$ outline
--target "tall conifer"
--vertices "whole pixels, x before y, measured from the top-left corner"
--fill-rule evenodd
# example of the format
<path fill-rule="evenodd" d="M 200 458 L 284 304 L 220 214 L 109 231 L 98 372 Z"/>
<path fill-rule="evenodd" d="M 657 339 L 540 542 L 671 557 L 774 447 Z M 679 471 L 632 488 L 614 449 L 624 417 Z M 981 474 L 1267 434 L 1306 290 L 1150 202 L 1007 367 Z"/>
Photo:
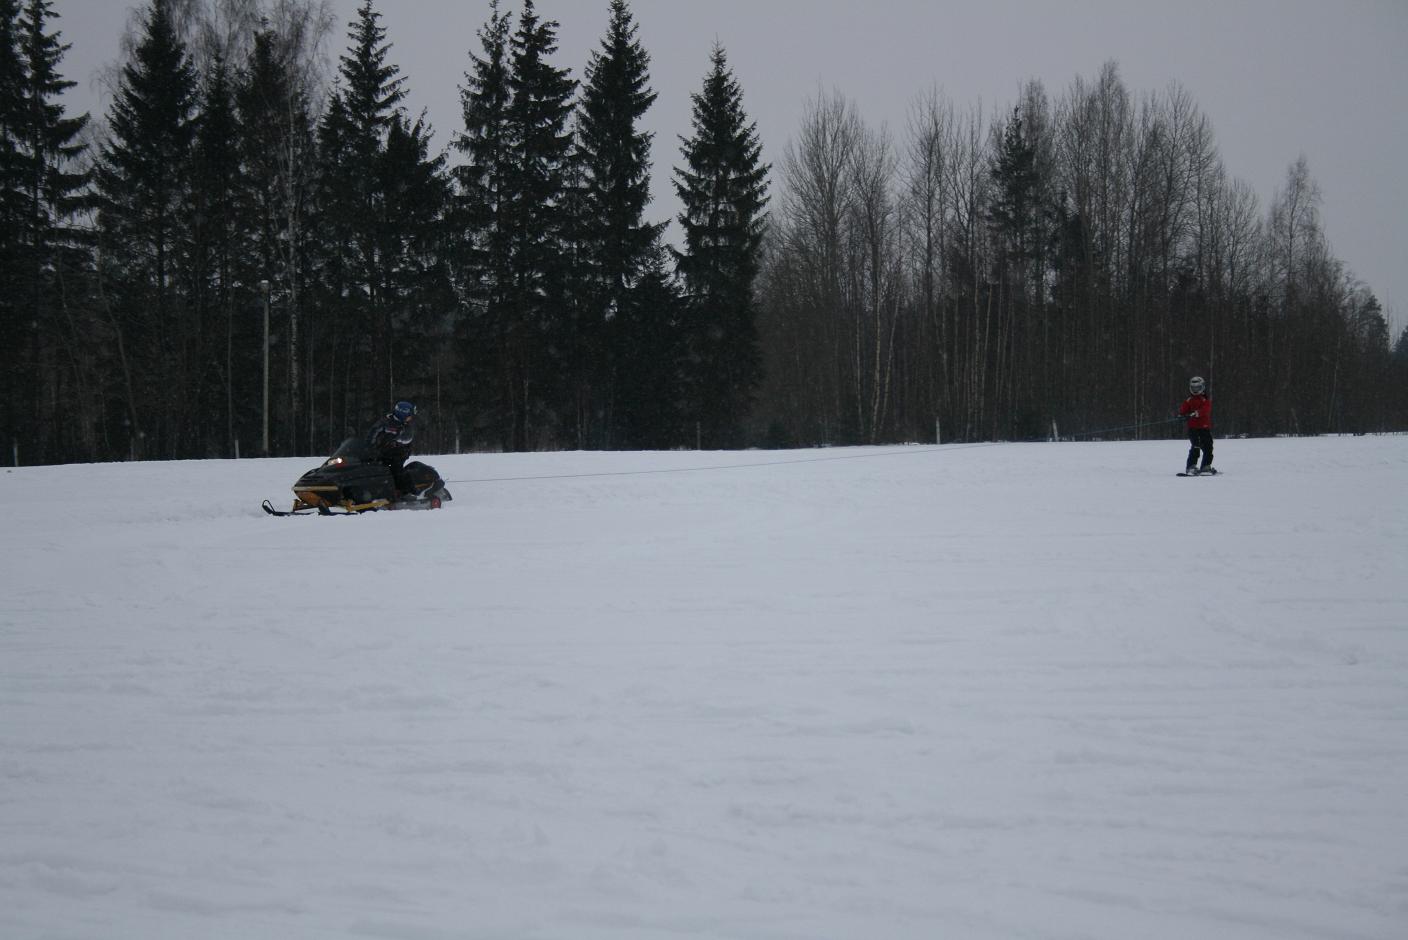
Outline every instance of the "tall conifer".
<path fill-rule="evenodd" d="M 30 331 L 21 329 L 23 321 L 19 313 L 23 301 L 21 243 L 25 177 L 21 146 L 24 135 L 24 87 L 27 80 L 21 58 L 18 0 L 0 0 L 0 343 L 7 361 L 17 363 L 24 354 L 21 337 Z M 0 370 L 0 442 L 13 452 L 24 424 L 20 399 L 24 379 L 19 368 L 10 367 Z"/>
<path fill-rule="evenodd" d="M 194 144 L 192 179 L 192 312 L 200 324 L 202 433 L 208 437 L 213 452 L 233 457 L 235 450 L 236 363 L 244 363 L 249 343 L 235 344 L 238 292 L 248 247 L 244 176 L 239 156 L 239 133 L 229 67 L 217 56 L 210 64 L 204 82 L 200 120 Z M 253 401 L 253 383 L 241 388 L 240 401 Z"/>
<path fill-rule="evenodd" d="M 450 278 L 447 216 L 451 208 L 451 186 L 444 154 L 430 154 L 432 130 L 423 115 L 412 123 L 400 110 L 393 115 L 379 167 L 383 209 L 382 242 L 378 251 L 385 269 L 385 299 L 391 314 L 393 344 L 391 362 L 396 395 L 425 397 L 434 391 L 430 369 L 441 344 L 449 339 L 447 313 L 455 307 Z M 437 412 L 431 418 L 438 423 L 442 416 Z"/>
<path fill-rule="evenodd" d="M 557 50 L 556 21 L 540 19 L 531 0 L 524 0 L 517 28 L 510 40 L 509 161 L 505 169 L 502 203 L 506 232 L 509 283 L 504 300 L 506 357 L 503 363 L 509 422 L 504 445 L 513 450 L 528 450 L 535 438 L 552 435 L 563 410 L 561 365 L 572 337 L 562 316 L 567 275 L 564 245 L 568 218 L 565 207 L 572 140 L 567 127 L 575 86 L 567 70 L 554 67 L 548 59 Z"/>
<path fill-rule="evenodd" d="M 716 44 L 711 56 L 711 67 L 700 92 L 693 95 L 692 134 L 682 140 L 684 166 L 675 168 L 675 188 L 684 208 L 679 217 L 685 240 L 677 262 L 687 292 L 689 345 L 687 375 L 691 415 L 704 442 L 716 447 L 739 444 L 742 423 L 762 374 L 753 288 L 759 269 L 765 215 L 768 166 L 761 161 L 761 148 L 756 129 L 743 110 L 742 92 L 728 65 L 724 48 Z"/>
<path fill-rule="evenodd" d="M 18 221 L 23 215 L 25 173 L 22 147 L 26 134 L 25 94 L 28 78 L 22 53 L 22 25 L 20 19 L 19 0 L 0 0 L 0 220 L 6 224 L 0 227 L 0 237 L 6 245 L 19 233 Z"/>
<path fill-rule="evenodd" d="M 428 338 L 450 306 L 443 239 L 449 192 L 442 157 L 429 155 L 430 129 L 423 117 L 411 123 L 400 106 L 406 95 L 399 67 L 390 61 L 390 43 L 371 0 L 365 0 L 349 32 L 350 46 L 341 60 L 339 87 L 331 99 L 319 133 L 324 176 L 319 192 L 328 233 L 324 269 L 338 322 L 327 325 L 340 336 L 370 340 L 347 349 L 359 379 L 345 423 L 359 423 L 400 395 L 413 395 L 426 384 Z"/>
<path fill-rule="evenodd" d="M 1039 180 L 1035 164 L 1036 151 L 1025 132 L 1020 114 L 1015 108 L 1003 131 L 1001 141 L 990 163 L 990 175 L 995 185 L 993 199 L 988 211 L 988 220 L 992 224 L 1007 260 L 1019 265 L 1036 255 L 1035 225 L 1039 208 L 1037 204 Z"/>
<path fill-rule="evenodd" d="M 77 83 L 64 79 L 59 71 L 60 62 L 70 46 L 61 42 L 59 33 L 47 30 L 54 16 L 52 0 L 28 0 L 23 16 L 23 49 L 28 82 L 25 96 L 26 126 L 27 190 L 26 195 L 30 246 L 39 256 L 47 256 L 55 238 L 71 245 L 79 235 L 68 225 L 84 205 L 89 175 L 76 164 L 88 147 L 79 138 L 88 121 L 88 114 L 69 118 L 60 97 Z"/>
<path fill-rule="evenodd" d="M 186 404 L 185 347 L 189 338 L 182 322 L 178 270 L 188 218 L 189 173 L 197 99 L 196 77 L 184 44 L 174 29 L 169 0 L 152 0 L 143 20 L 143 33 L 132 58 L 122 69 L 119 89 L 109 112 L 110 139 L 102 150 L 97 167 L 101 276 L 128 354 L 126 401 L 131 453 L 171 457 L 182 453 L 178 413 Z"/>
<path fill-rule="evenodd" d="M 643 215 L 650 200 L 650 151 L 653 135 L 641 129 L 639 123 L 657 96 L 649 87 L 649 55 L 637 38 L 638 29 L 625 0 L 612 0 L 607 32 L 588 64 L 578 119 L 577 144 L 581 175 L 581 197 L 578 202 L 581 276 L 579 280 L 582 310 L 578 328 L 578 401 L 591 409 L 587 424 L 603 423 L 615 400 L 618 371 L 642 367 L 627 357 L 633 338 L 622 334 L 627 325 L 620 315 L 632 301 L 630 296 L 648 265 L 663 225 L 646 223 Z"/>
<path fill-rule="evenodd" d="M 658 240 L 646 256 L 635 283 L 613 321 L 616 331 L 619 369 L 614 382 L 612 447 L 636 449 L 648 448 L 663 449 L 694 442 L 693 431 L 684 429 L 684 402 L 681 374 L 685 351 L 681 301 L 678 283 L 668 264 L 669 250 Z"/>
<path fill-rule="evenodd" d="M 382 252 L 385 201 L 380 167 L 388 130 L 405 93 L 399 67 L 389 61 L 390 44 L 371 0 L 364 0 L 348 33 L 350 45 L 340 60 L 340 85 L 325 114 L 321 135 L 325 182 L 322 191 L 324 217 L 341 244 L 339 265 L 349 313 L 360 313 L 361 323 L 341 323 L 340 330 L 368 337 L 369 347 L 349 351 L 362 359 L 366 369 L 365 398 L 356 410 L 381 409 L 395 392 L 392 386 L 392 311 L 386 298 L 388 270 Z"/>
<path fill-rule="evenodd" d="M 497 0 L 491 0 L 489 20 L 478 30 L 479 53 L 470 52 L 470 68 L 460 89 L 463 129 L 454 136 L 453 145 L 462 156 L 462 163 L 452 171 L 457 185 L 455 276 L 464 314 L 458 328 L 464 402 L 483 421 L 501 430 L 508 426 L 509 402 L 506 383 L 500 379 L 507 361 L 506 298 L 511 279 L 508 266 L 508 235 L 504 189 L 510 156 L 508 112 L 511 99 L 509 47 L 510 17 L 501 11 Z"/>

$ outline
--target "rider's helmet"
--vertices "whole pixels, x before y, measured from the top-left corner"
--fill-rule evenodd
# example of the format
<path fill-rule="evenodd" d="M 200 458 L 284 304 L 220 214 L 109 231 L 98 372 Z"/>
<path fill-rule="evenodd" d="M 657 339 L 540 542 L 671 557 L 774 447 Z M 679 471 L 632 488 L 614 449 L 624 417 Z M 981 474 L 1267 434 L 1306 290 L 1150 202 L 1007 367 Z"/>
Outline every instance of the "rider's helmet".
<path fill-rule="evenodd" d="M 416 413 L 416 407 L 412 402 L 402 400 L 396 403 L 390 415 L 397 423 L 404 425 L 410 423 Z"/>
<path fill-rule="evenodd" d="M 1194 395 L 1200 395 L 1204 393 L 1206 386 L 1205 380 L 1199 376 L 1195 376 L 1190 379 L 1189 386 L 1190 393 Z"/>

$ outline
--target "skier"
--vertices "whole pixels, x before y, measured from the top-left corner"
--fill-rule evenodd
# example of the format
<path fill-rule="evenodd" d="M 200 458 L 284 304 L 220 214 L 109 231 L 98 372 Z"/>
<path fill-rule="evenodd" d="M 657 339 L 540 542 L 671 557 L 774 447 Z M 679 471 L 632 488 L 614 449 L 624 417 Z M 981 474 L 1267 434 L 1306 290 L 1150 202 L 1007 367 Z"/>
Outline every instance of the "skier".
<path fill-rule="evenodd" d="M 1179 407 L 1178 415 L 1187 420 L 1188 434 L 1191 446 L 1186 461 L 1186 476 L 1218 472 L 1211 467 L 1213 459 L 1212 417 L 1212 401 L 1206 394 L 1206 383 L 1202 377 L 1194 376 L 1189 383 L 1189 396 Z M 1197 463 L 1201 452 L 1201 464 Z"/>
<path fill-rule="evenodd" d="M 414 486 L 405 473 L 405 464 L 412 451 L 413 430 L 412 426 L 417 410 L 413 403 L 405 400 L 396 403 L 392 410 L 373 425 L 366 435 L 366 440 L 375 460 L 384 464 L 391 471 L 398 496 L 404 496 L 414 492 Z"/>

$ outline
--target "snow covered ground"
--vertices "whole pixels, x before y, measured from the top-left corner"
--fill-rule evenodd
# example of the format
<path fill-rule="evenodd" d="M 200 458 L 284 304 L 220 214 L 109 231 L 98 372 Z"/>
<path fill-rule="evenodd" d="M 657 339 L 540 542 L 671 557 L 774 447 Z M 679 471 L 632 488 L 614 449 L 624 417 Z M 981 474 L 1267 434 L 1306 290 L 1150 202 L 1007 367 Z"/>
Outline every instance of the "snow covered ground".
<path fill-rule="evenodd" d="M 1181 480 L 1182 442 L 1038 444 L 729 453 L 576 453 L 431 457 L 456 497 L 446 510 L 342 519 L 265 517 L 260 499 L 283 503 L 310 459 L 63 466 L 0 471 L 0 937 L 17 940 L 152 938 L 457 940 L 1055 938 L 1376 938 L 1408 937 L 1408 437 L 1219 441 L 1220 478 Z"/>

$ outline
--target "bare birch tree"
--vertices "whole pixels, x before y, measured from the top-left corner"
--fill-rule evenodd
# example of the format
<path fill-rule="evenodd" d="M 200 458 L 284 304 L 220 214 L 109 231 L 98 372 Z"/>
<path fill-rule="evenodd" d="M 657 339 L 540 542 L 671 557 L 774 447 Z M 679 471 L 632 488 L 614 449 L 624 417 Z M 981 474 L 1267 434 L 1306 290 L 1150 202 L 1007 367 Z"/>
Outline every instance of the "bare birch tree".
<path fill-rule="evenodd" d="M 873 443 L 879 440 L 889 407 L 894 358 L 894 341 L 901 293 L 899 255 L 899 212 L 893 189 L 898 160 L 888 131 L 861 127 L 850 170 L 853 199 L 849 222 L 851 251 L 848 264 L 853 349 L 851 359 L 853 392 L 856 426 L 860 439 Z"/>
<path fill-rule="evenodd" d="M 924 387 L 920 395 L 939 435 L 942 421 L 951 418 L 947 413 L 951 382 L 948 306 L 941 302 L 951 227 L 948 165 L 953 158 L 955 112 L 953 106 L 936 87 L 921 94 L 910 107 L 904 197 L 906 243 L 910 274 L 915 283 L 915 305 L 919 316 L 915 336 L 924 338 L 923 349 L 931 367 L 923 372 Z"/>
<path fill-rule="evenodd" d="M 853 104 L 838 93 L 820 94 L 806 104 L 798 136 L 788 144 L 781 162 L 783 187 L 778 211 L 782 248 L 803 277 L 801 307 L 810 322 L 796 324 L 811 338 L 809 344 L 824 366 L 816 381 L 824 436 L 829 439 L 842 412 L 847 383 L 843 369 L 845 358 L 845 227 L 856 199 L 852 169 L 863 130 Z"/>

